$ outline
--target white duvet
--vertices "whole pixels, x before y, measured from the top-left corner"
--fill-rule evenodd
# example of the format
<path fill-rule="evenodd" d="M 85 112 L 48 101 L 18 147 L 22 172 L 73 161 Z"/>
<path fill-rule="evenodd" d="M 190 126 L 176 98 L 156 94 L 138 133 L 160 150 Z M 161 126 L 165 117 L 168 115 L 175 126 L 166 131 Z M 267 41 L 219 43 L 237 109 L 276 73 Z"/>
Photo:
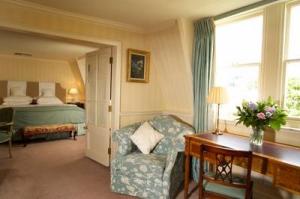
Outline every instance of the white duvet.
<path fill-rule="evenodd" d="M 61 101 L 61 100 L 56 97 L 39 97 L 37 101 L 37 104 L 44 105 L 59 105 L 64 103 Z"/>

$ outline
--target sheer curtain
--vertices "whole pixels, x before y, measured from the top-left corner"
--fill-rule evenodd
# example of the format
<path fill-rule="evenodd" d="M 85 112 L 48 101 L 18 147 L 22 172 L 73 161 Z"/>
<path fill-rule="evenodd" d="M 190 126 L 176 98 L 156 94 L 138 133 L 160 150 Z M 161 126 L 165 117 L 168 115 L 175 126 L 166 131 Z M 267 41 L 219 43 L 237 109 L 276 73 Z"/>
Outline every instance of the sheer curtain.
<path fill-rule="evenodd" d="M 194 105 L 194 120 L 193 122 L 196 132 L 203 132 L 209 130 L 209 107 L 207 103 L 207 98 L 209 90 L 212 80 L 213 58 L 215 41 L 215 27 L 214 23 L 213 18 L 205 18 L 198 21 L 194 24 L 194 38 L 193 61 L 193 66 L 192 64 L 193 72 L 193 83 Z M 194 180 L 198 182 L 199 164 L 198 160 L 194 158 L 192 161 L 192 175 Z"/>

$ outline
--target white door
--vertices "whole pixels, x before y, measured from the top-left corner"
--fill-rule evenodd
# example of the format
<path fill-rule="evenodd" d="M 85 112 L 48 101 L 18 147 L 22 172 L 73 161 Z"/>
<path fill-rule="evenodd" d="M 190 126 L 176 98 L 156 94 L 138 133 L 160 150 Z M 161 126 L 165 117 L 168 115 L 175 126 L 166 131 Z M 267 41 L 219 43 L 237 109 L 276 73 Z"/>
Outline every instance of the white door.
<path fill-rule="evenodd" d="M 111 48 L 106 48 L 104 49 L 100 49 L 99 51 L 88 54 L 86 58 L 87 69 L 86 88 L 86 105 L 87 127 L 87 138 L 86 155 L 90 158 L 96 161 L 105 166 L 110 166 L 110 145 L 111 113 L 110 109 L 111 97 L 111 66 L 110 62 L 111 52 Z"/>

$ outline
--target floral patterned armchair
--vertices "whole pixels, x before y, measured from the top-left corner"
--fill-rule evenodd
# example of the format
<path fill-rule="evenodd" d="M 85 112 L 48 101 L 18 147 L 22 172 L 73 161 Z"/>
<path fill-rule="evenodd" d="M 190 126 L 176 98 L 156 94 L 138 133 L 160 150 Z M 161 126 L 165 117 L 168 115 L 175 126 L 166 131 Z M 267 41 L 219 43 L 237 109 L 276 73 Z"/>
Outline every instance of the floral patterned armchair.
<path fill-rule="evenodd" d="M 139 151 L 129 138 L 142 123 L 137 123 L 118 130 L 113 133 L 113 140 L 118 142 L 118 149 L 116 157 L 112 162 L 111 167 L 111 188 L 113 192 L 135 196 L 142 198 L 165 199 L 174 198 L 180 190 L 184 180 L 184 135 L 194 133 L 194 129 L 191 127 L 179 121 L 172 116 L 167 115 L 165 116 L 158 116 L 148 122 L 154 128 L 165 136 L 153 150 L 150 154 L 146 155 Z"/>

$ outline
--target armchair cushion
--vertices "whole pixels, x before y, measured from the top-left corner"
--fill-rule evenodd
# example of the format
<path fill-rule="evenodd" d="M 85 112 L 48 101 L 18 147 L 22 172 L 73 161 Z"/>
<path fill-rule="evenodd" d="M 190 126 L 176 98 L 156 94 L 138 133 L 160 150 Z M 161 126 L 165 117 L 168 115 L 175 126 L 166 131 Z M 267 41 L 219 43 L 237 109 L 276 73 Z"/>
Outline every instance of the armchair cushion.
<path fill-rule="evenodd" d="M 218 184 L 212 182 L 208 182 L 204 181 L 203 183 L 204 189 L 208 192 L 216 193 L 219 194 L 227 196 L 231 198 L 238 199 L 244 199 L 245 197 L 245 189 L 242 189 L 233 187 L 229 187 L 224 185 Z"/>
<path fill-rule="evenodd" d="M 117 162 L 117 167 L 115 167 L 119 169 L 119 174 L 126 176 L 133 179 L 139 178 L 140 179 L 158 179 L 162 180 L 162 177 L 165 169 L 166 163 L 166 155 L 148 154 L 147 155 L 139 152 L 135 152 L 128 155 L 120 157 Z"/>

